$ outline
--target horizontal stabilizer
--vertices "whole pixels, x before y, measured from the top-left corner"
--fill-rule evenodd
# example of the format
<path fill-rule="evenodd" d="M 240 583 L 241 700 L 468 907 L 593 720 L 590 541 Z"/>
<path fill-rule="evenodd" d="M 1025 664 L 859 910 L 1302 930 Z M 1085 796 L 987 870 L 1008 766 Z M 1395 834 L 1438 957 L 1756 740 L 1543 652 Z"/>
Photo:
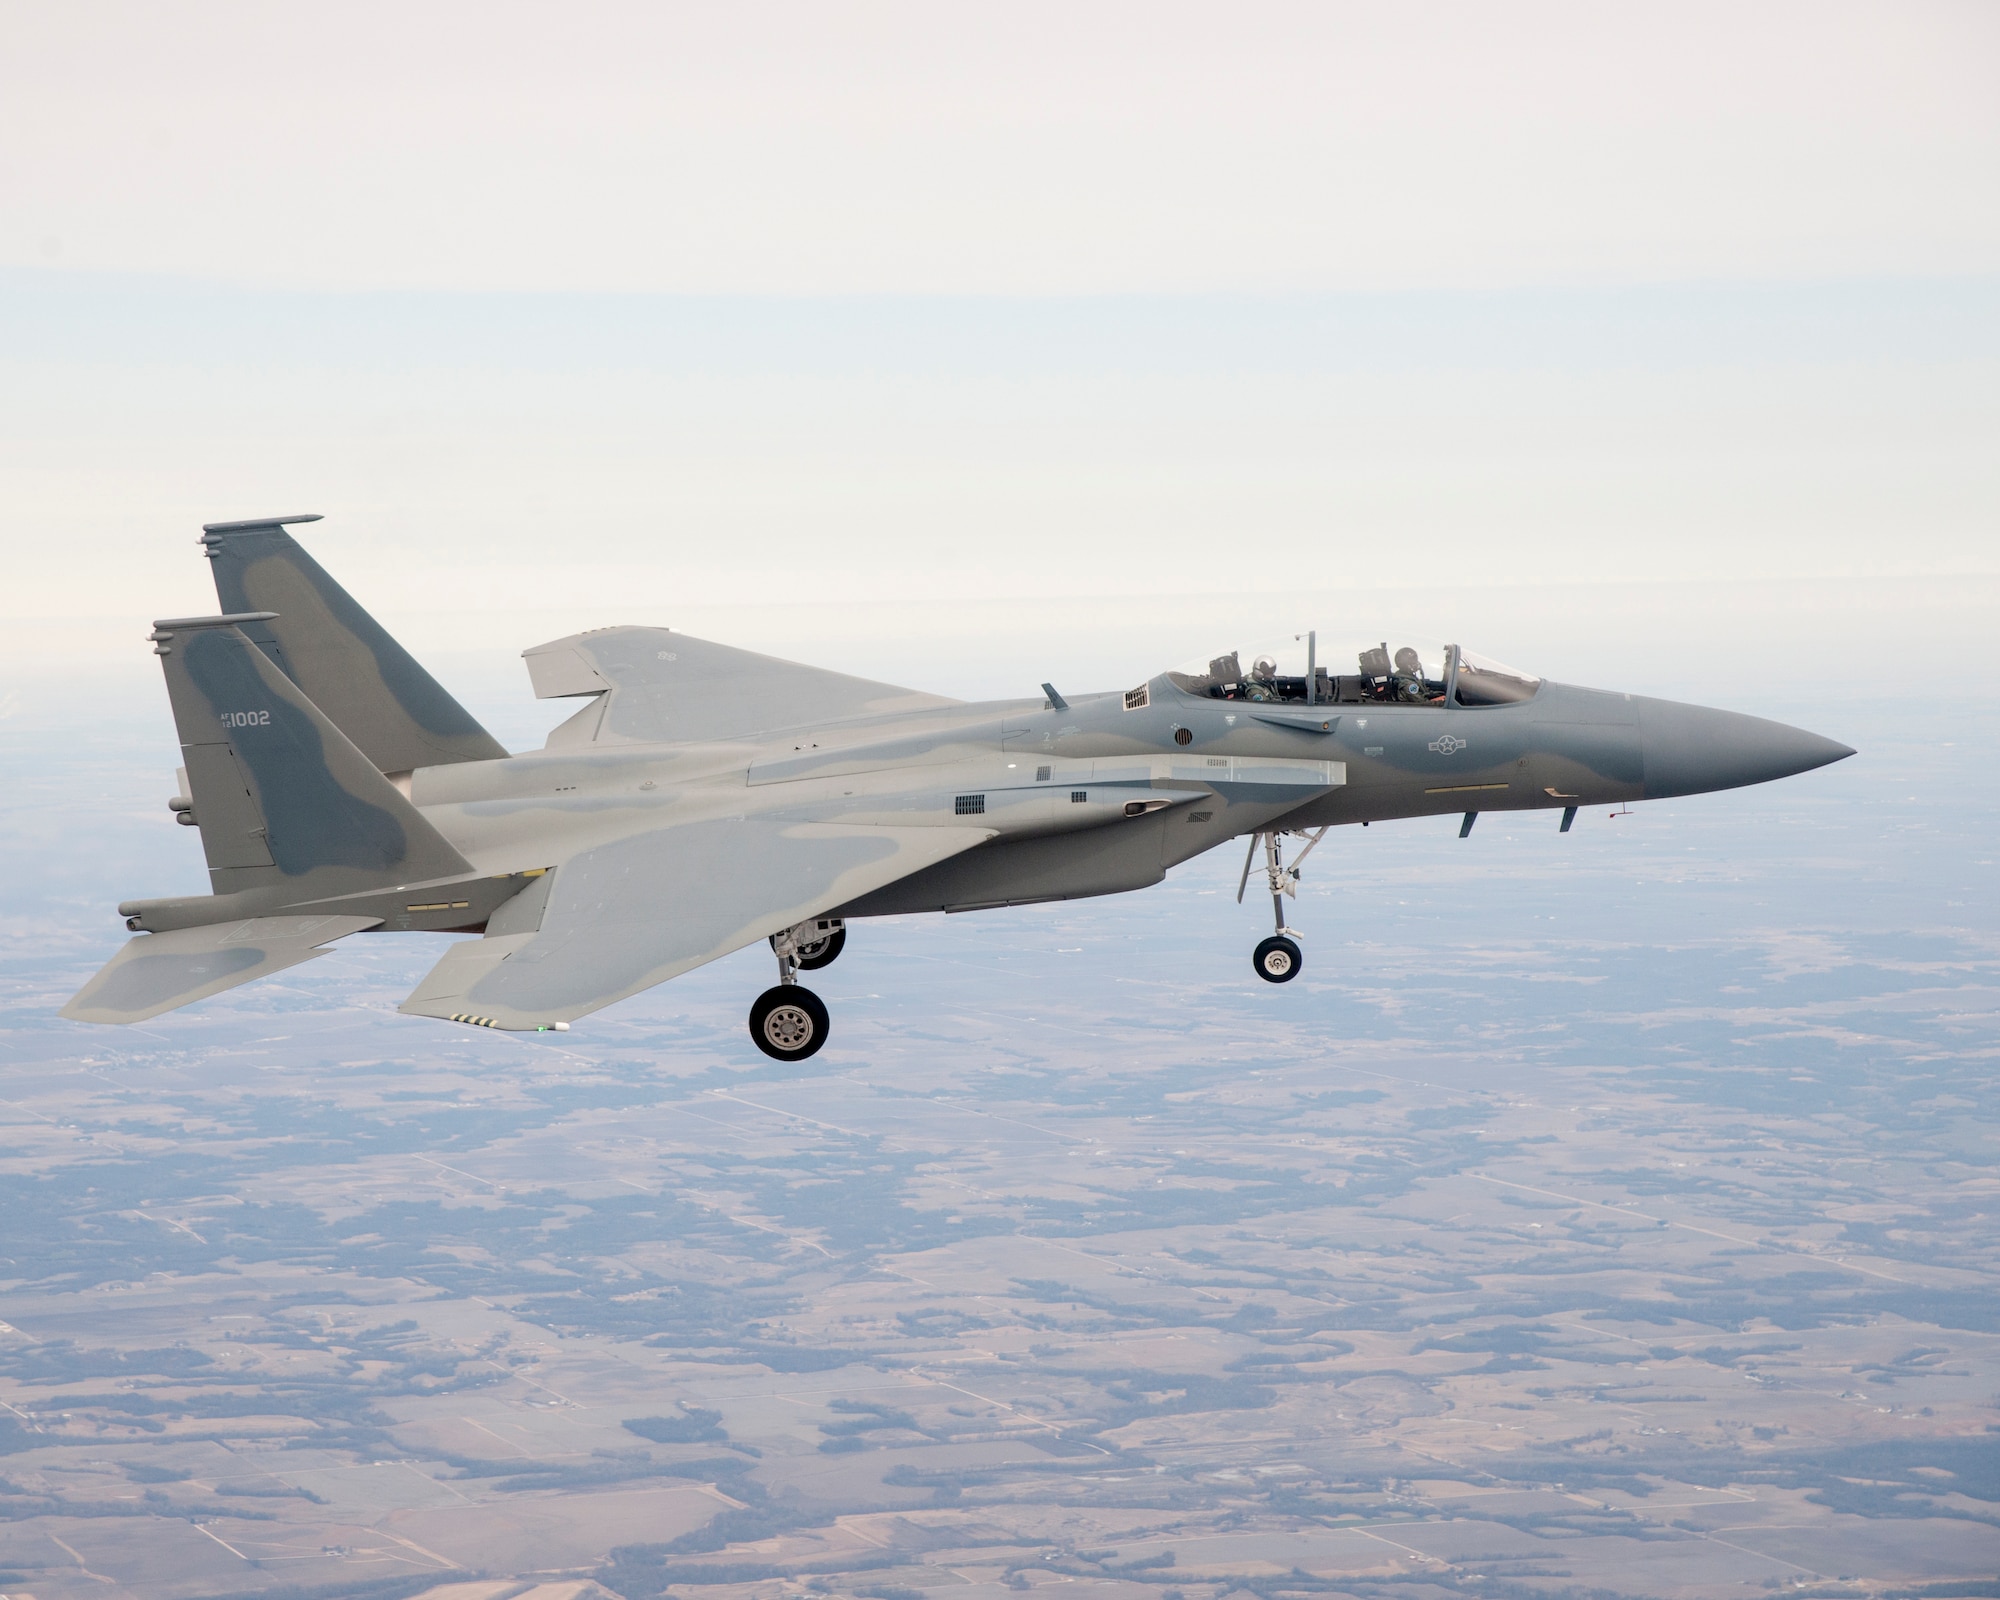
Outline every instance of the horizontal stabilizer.
<path fill-rule="evenodd" d="M 982 843 L 993 835 L 990 829 L 832 824 L 764 817 L 707 819 L 635 835 L 580 854 L 557 867 L 538 928 L 529 937 L 496 914 L 489 937 L 456 945 L 400 1008 L 402 1012 L 519 1031 L 547 1028 L 600 1009 Z"/>
<path fill-rule="evenodd" d="M 328 953 L 320 946 L 380 924 L 378 917 L 328 916 L 271 916 L 132 938 L 63 1008 L 59 1015 L 69 1020 L 111 1024 L 135 1023 Z"/>

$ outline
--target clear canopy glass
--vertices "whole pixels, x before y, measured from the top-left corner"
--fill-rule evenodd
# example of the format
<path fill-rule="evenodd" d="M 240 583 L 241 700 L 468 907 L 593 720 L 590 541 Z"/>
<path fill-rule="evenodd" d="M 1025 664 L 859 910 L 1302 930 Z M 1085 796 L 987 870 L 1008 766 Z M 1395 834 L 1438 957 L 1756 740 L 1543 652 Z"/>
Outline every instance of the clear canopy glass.
<path fill-rule="evenodd" d="M 1457 653 L 1455 700 L 1460 705 L 1477 706 L 1515 703 L 1531 699 L 1541 685 L 1539 678 L 1470 651 L 1459 649 Z"/>
<path fill-rule="evenodd" d="M 1443 707 L 1449 701 L 1467 707 L 1514 703 L 1532 698 L 1540 684 L 1537 678 L 1455 646 L 1382 640 L 1331 639 L 1308 631 L 1249 647 L 1239 647 L 1175 668 L 1168 676 L 1185 692 L 1219 699 L 1274 703 L 1362 704 L 1395 703 Z"/>

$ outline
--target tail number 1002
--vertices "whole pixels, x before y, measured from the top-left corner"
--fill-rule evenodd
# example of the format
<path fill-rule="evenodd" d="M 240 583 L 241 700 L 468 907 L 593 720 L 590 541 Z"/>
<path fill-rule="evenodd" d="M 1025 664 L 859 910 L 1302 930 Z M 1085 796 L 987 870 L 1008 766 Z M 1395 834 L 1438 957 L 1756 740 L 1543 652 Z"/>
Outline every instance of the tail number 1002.
<path fill-rule="evenodd" d="M 256 711 L 227 711 L 219 713 L 219 720 L 223 726 L 237 728 L 260 726 L 269 726 L 271 713 L 267 710 Z"/>

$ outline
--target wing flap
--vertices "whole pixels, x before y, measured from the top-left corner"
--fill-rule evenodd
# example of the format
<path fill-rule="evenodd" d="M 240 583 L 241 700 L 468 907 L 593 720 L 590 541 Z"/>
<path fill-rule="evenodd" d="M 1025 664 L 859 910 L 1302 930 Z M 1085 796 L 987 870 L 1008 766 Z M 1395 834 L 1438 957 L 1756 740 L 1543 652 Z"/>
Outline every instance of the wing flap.
<path fill-rule="evenodd" d="M 469 991 L 502 963 L 533 941 L 534 934 L 503 934 L 462 941 L 452 946 L 399 1008 L 402 1013 L 442 1017 L 450 1020 L 488 1022 L 470 1011 Z"/>
<path fill-rule="evenodd" d="M 329 953 L 322 946 L 381 923 L 380 917 L 327 915 L 323 916 L 273 916 L 133 937 L 58 1013 L 67 1020 L 129 1025 Z"/>
<path fill-rule="evenodd" d="M 514 932 L 456 946 L 399 1009 L 405 1012 L 522 1031 L 548 1027 L 602 1008 L 970 848 L 992 836 L 991 830 L 953 827 L 885 827 L 763 818 L 713 819 L 645 833 L 582 853 L 558 867 L 538 931 L 522 943 Z"/>

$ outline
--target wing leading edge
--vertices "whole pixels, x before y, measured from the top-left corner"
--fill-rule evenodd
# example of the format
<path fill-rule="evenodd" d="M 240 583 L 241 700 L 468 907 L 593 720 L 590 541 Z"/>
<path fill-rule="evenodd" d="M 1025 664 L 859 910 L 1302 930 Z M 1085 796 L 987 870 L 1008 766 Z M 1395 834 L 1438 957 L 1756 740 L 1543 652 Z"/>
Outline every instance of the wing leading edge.
<path fill-rule="evenodd" d="M 579 854 L 555 869 L 537 928 L 496 917 L 488 937 L 454 946 L 400 1008 L 404 1012 L 516 1031 L 547 1028 L 603 1008 L 975 846 L 993 836 L 989 829 L 950 827 L 884 827 L 755 817 L 710 819 L 640 834 Z"/>

